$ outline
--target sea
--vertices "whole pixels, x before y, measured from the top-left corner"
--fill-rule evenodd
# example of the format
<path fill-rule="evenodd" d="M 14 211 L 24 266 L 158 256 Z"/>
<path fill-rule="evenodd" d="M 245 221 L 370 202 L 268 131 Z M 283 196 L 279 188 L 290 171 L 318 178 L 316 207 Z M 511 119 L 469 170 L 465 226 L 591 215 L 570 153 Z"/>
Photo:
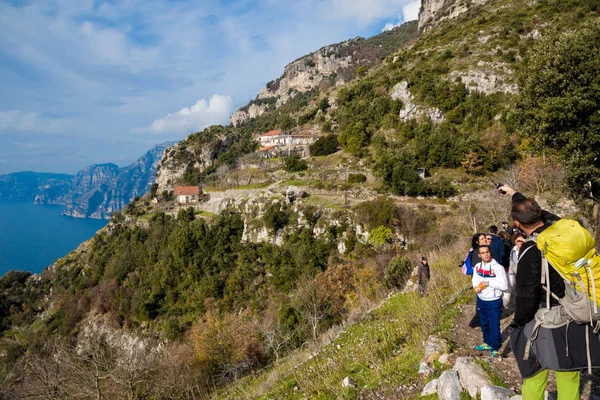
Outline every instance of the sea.
<path fill-rule="evenodd" d="M 103 227 L 107 224 L 107 220 L 74 218 L 60 215 L 64 206 L 52 205 L 36 205 L 31 202 L 12 200 L 0 200 L 0 277 L 10 270 L 25 270 L 34 273 L 40 273 L 57 259 L 64 256 L 94 235 L 96 231 Z"/>

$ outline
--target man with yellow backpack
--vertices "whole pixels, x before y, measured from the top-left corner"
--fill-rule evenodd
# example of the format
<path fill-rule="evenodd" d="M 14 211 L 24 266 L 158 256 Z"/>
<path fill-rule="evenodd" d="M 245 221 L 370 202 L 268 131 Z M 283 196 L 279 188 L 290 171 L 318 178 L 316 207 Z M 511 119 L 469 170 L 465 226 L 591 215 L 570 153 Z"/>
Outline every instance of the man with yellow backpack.
<path fill-rule="evenodd" d="M 549 370 L 554 370 L 556 379 L 559 400 L 579 400 L 580 371 L 586 368 L 591 372 L 591 368 L 600 366 L 600 315 L 598 311 L 600 290 L 600 258 L 596 252 L 591 235 L 575 221 L 560 218 L 541 209 L 535 200 L 527 198 L 507 185 L 502 185 L 498 190 L 512 196 L 511 214 L 516 227 L 528 235 L 528 239 L 520 248 L 516 279 L 516 303 L 511 335 L 511 346 L 523 379 L 522 394 L 523 400 L 543 400 Z"/>

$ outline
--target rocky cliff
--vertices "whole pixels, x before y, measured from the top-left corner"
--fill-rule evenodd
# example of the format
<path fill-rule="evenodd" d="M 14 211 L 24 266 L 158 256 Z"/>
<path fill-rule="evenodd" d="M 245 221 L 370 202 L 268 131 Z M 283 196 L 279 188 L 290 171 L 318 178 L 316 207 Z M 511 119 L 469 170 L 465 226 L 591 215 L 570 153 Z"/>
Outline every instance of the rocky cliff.
<path fill-rule="evenodd" d="M 490 0 L 422 0 L 419 14 L 418 25 L 419 31 L 428 30 L 436 23 L 448 19 L 454 18 L 464 13 L 474 6 L 484 4 Z"/>
<path fill-rule="evenodd" d="M 415 37 L 417 32 L 417 22 L 409 22 L 401 26 L 368 39 L 359 37 L 324 47 L 312 53 L 293 61 L 284 68 L 284 73 L 278 78 L 268 83 L 250 103 L 236 111 L 229 120 L 234 126 L 238 126 L 251 119 L 278 108 L 300 93 L 315 90 L 323 91 L 335 86 L 341 85 L 355 78 L 357 69 L 362 66 L 367 68 L 380 63 L 384 58 Z"/>
<path fill-rule="evenodd" d="M 111 163 L 92 165 L 81 170 L 75 176 L 63 174 L 51 174 L 31 172 L 21 172 L 0 176 L 0 199 L 19 199 L 33 201 L 37 204 L 57 204 L 66 206 L 63 215 L 85 218 L 109 218 L 111 213 L 122 208 L 136 196 L 140 196 L 147 192 L 154 181 L 157 167 L 161 160 L 165 149 L 174 144 L 170 141 L 156 146 L 132 164 L 123 168 Z"/>
<path fill-rule="evenodd" d="M 94 165 L 79 172 L 73 181 L 70 192 L 63 203 L 66 207 L 62 214 L 70 216 L 86 218 L 109 218 L 112 212 L 120 210 L 137 196 L 141 196 L 147 192 L 154 181 L 157 167 L 161 160 L 165 149 L 173 143 L 163 143 L 153 148 L 131 165 L 121 168 L 113 164 Z"/>

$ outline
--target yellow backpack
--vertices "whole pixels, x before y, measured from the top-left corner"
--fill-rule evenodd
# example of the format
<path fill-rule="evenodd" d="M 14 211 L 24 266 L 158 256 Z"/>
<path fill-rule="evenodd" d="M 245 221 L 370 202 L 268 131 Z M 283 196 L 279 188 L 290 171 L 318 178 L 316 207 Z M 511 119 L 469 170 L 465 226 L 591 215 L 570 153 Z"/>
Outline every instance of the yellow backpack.
<path fill-rule="evenodd" d="M 542 284 L 548 284 L 547 274 L 548 268 L 543 266 L 549 261 L 552 266 L 562 277 L 565 281 L 565 286 L 570 287 L 585 295 L 585 299 L 577 301 L 563 299 L 561 303 L 566 309 L 567 313 L 577 322 L 584 323 L 598 321 L 600 317 L 598 306 L 600 302 L 600 256 L 595 248 L 595 242 L 591 234 L 576 221 L 567 219 L 560 219 L 548 227 L 534 239 L 537 244 L 537 248 L 542 252 Z M 547 290 L 547 305 L 549 306 L 550 290 Z M 567 294 L 574 292 L 569 290 Z"/>

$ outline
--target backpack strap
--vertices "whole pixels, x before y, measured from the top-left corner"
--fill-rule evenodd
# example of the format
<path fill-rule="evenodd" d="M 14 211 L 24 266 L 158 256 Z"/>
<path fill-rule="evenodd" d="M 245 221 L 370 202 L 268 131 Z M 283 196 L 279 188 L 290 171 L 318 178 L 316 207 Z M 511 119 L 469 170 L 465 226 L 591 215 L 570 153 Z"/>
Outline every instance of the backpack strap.
<path fill-rule="evenodd" d="M 546 308 L 551 310 L 550 296 L 553 296 L 556 300 L 560 300 L 555 294 L 551 292 L 550 288 L 549 269 L 549 265 L 548 261 L 542 252 L 540 252 L 542 261 L 541 268 L 541 286 L 545 289 L 546 293 Z M 533 244 L 524 249 L 523 252 L 520 252 L 518 259 L 520 261 L 527 251 L 534 247 L 537 247 L 537 234 L 532 234 L 527 238 L 526 242 L 533 242 Z"/>

